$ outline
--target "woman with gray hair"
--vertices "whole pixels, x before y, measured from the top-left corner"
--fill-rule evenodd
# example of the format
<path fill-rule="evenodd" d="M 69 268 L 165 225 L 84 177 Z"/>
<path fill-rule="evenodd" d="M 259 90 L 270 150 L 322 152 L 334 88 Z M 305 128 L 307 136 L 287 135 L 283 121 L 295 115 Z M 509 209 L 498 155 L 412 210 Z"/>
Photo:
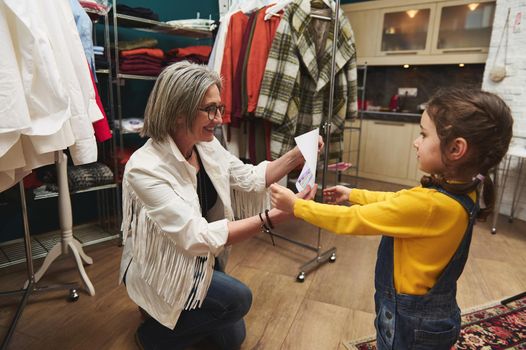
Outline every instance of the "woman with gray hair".
<path fill-rule="evenodd" d="M 304 159 L 297 147 L 276 160 L 263 162 L 256 166 L 244 163 L 224 149 L 214 136 L 214 129 L 221 124 L 224 110 L 220 96 L 221 81 L 219 75 L 203 66 L 181 61 L 166 68 L 158 78 L 148 100 L 142 134 L 151 138 L 132 155 L 126 166 L 123 179 L 123 235 L 125 243 L 121 264 L 120 280 L 124 281 L 130 298 L 140 307 L 146 318 L 135 333 L 139 346 L 145 349 L 183 349 L 206 338 L 214 343 L 217 348 L 230 350 L 239 348 L 245 337 L 244 316 L 251 306 L 252 296 L 250 289 L 240 281 L 224 273 L 222 262 L 230 245 L 251 237 L 259 232 L 263 224 L 271 227 L 293 216 L 274 208 L 262 214 L 235 221 L 230 198 L 231 190 L 264 193 L 267 186 L 280 179 L 303 163 Z M 316 187 L 297 194 L 301 198 L 311 199 L 316 191 Z M 320 138 L 319 149 L 324 145 Z"/>

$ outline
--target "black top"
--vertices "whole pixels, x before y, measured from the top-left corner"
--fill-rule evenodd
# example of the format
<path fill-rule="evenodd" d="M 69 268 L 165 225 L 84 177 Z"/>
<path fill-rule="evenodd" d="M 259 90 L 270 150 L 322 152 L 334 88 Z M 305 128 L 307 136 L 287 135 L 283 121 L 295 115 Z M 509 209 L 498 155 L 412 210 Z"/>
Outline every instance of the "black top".
<path fill-rule="evenodd" d="M 216 190 L 202 163 L 198 152 L 196 152 L 199 164 L 200 169 L 197 173 L 197 192 L 203 216 L 207 217 L 206 216 L 208 212 L 215 204 L 217 200 L 218 195 Z"/>

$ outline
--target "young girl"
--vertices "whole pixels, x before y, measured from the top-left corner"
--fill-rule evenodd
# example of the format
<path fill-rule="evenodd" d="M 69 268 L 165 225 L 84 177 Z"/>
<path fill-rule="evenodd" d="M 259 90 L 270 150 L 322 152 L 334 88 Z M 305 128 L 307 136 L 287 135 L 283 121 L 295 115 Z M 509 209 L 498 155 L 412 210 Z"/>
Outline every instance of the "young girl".
<path fill-rule="evenodd" d="M 456 283 L 463 270 L 468 254 L 475 218 L 484 218 L 491 213 L 494 203 L 494 186 L 487 172 L 497 166 L 507 151 L 512 135 L 512 115 L 506 104 L 496 95 L 482 91 L 450 90 L 437 93 L 429 102 L 426 111 L 421 115 L 421 134 L 414 142 L 420 169 L 431 175 L 422 177 L 422 186 L 396 192 L 376 192 L 337 186 L 324 190 L 327 202 L 336 204 L 348 201 L 356 205 L 338 206 L 299 199 L 289 190 L 276 184 L 271 185 L 272 203 L 275 208 L 294 213 L 296 217 L 337 234 L 382 235 L 377 257 L 375 276 L 375 298 L 377 342 L 378 349 L 448 349 L 455 344 L 460 331 L 460 312 L 456 300 Z M 479 209 L 478 196 L 481 191 L 485 206 Z"/>

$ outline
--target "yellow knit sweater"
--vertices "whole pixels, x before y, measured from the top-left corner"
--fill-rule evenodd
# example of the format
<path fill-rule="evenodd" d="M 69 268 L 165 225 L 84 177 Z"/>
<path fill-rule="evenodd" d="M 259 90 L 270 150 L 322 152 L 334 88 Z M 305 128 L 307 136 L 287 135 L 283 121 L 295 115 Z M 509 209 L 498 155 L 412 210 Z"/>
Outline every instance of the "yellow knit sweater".
<path fill-rule="evenodd" d="M 338 234 L 367 235 L 384 235 L 394 237 L 394 287 L 398 293 L 417 295 L 426 294 L 434 285 L 458 247 L 468 224 L 468 216 L 461 204 L 452 198 L 433 189 L 417 187 L 397 192 L 381 192 L 353 189 L 350 194 L 349 201 L 357 205 L 341 206 L 317 203 L 313 201 L 297 200 L 294 207 L 294 215 L 314 225 Z M 475 201 L 476 195 L 474 191 L 470 196 Z"/>

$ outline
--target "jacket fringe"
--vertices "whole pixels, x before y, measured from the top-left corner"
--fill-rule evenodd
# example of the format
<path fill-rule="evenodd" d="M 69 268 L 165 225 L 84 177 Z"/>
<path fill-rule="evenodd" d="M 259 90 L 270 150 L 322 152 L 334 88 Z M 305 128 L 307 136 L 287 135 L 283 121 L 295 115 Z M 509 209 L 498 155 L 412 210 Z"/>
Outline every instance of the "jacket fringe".
<path fill-rule="evenodd" d="M 271 206 L 270 201 L 270 197 L 267 190 L 259 192 L 251 191 L 252 192 L 247 192 L 236 190 L 232 190 L 231 196 L 232 202 L 232 207 L 234 211 L 234 215 L 236 219 L 242 219 L 253 216 L 265 211 L 265 209 L 270 209 Z"/>
<path fill-rule="evenodd" d="M 123 189 L 123 221 L 122 225 L 123 241 L 130 240 L 125 244 L 132 244 L 133 258 L 139 272 L 140 277 L 167 303 L 172 306 L 187 310 L 200 307 L 206 295 L 211 282 L 214 268 L 214 256 L 210 253 L 205 256 L 193 256 L 177 246 L 175 242 L 148 216 L 146 210 L 140 201 L 125 183 Z"/>

